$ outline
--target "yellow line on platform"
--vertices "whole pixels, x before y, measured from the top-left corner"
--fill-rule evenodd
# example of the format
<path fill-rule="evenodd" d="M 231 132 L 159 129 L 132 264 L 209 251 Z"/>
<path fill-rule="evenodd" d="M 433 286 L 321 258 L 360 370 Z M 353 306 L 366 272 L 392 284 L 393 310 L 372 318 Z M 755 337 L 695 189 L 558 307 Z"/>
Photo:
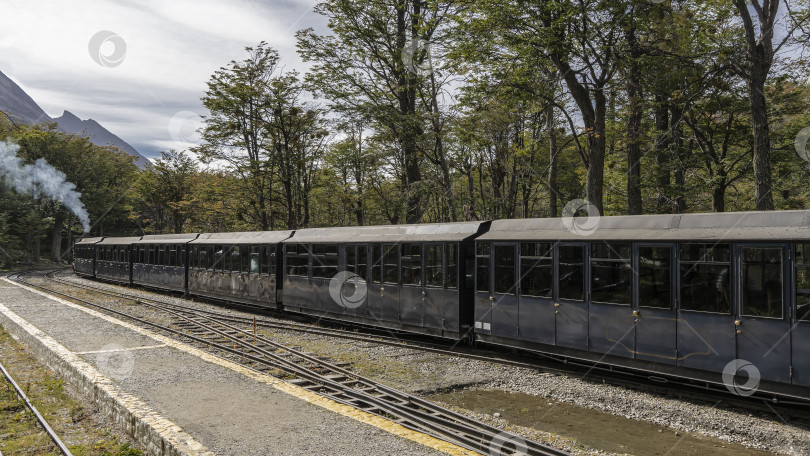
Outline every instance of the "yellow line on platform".
<path fill-rule="evenodd" d="M 67 306 L 87 313 L 93 316 L 134 331 L 140 334 L 154 339 L 166 345 L 193 355 L 212 363 L 233 370 L 258 381 L 272 386 L 276 389 L 328 410 L 378 428 L 390 433 L 453 456 L 474 456 L 479 454 L 456 445 L 449 443 L 426 434 L 408 429 L 401 425 L 361 410 L 334 401 L 266 374 L 258 372 L 170 338 L 153 332 L 102 313 L 48 294 L 39 290 L 2 278 L 2 280 Z"/>

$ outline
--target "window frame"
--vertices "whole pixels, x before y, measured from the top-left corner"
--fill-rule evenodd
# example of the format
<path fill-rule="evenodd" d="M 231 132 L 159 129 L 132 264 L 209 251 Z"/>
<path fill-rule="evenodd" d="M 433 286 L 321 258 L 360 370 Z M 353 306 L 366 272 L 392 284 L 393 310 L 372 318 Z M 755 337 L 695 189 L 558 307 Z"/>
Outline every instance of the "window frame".
<path fill-rule="evenodd" d="M 521 298 L 548 299 L 553 301 L 554 293 L 554 257 L 555 251 L 554 246 L 554 242 L 546 241 L 522 240 L 518 242 L 518 268 L 519 294 Z M 537 260 L 549 260 L 550 284 L 549 292 L 547 296 L 535 294 L 528 294 L 524 289 L 523 280 L 526 276 L 527 271 L 523 271 L 523 258 Z M 540 255 L 523 255 L 523 245 L 534 244 L 547 245 L 548 249 L 545 250 L 546 256 Z M 533 266 L 530 270 L 534 269 Z"/>
<path fill-rule="evenodd" d="M 589 243 L 587 259 L 588 265 L 587 269 L 588 283 L 588 291 L 587 295 L 590 302 L 601 304 L 625 307 L 632 307 L 635 301 L 634 296 L 634 290 L 635 276 L 637 276 L 637 271 L 634 267 L 634 256 L 637 252 L 634 249 L 634 243 L 627 241 L 616 242 L 600 241 Z M 613 302 L 594 299 L 593 283 L 594 277 L 595 263 L 602 263 L 615 264 L 622 263 L 629 266 L 630 279 L 627 288 L 629 295 L 629 301 L 625 303 Z M 628 247 L 628 258 L 615 258 L 596 256 L 593 254 L 596 247 L 606 245 L 608 249 L 608 255 L 618 250 L 613 247 L 619 245 Z M 621 249 L 619 249 L 619 255 L 621 255 Z"/>
<path fill-rule="evenodd" d="M 736 314 L 737 291 L 732 282 L 737 273 L 734 255 L 735 255 L 735 245 L 732 241 L 722 242 L 715 242 L 707 241 L 705 242 L 679 242 L 676 244 L 677 264 L 677 298 L 678 302 L 677 311 L 692 312 L 690 313 L 719 315 L 731 317 Z M 710 246 L 714 248 L 720 245 L 728 245 L 729 254 L 728 265 L 729 271 L 728 275 L 729 309 L 727 312 L 720 312 L 711 310 L 689 309 L 683 307 L 684 302 L 683 287 L 683 276 L 681 272 L 681 268 L 684 263 L 682 252 L 682 247 L 688 245 L 699 245 Z M 690 260 L 688 263 L 697 264 L 718 265 L 719 261 L 703 262 Z"/>
<path fill-rule="evenodd" d="M 809 307 L 804 319 L 801 319 L 799 313 L 799 269 L 806 269 L 810 278 L 810 241 L 802 242 L 791 242 L 790 249 L 790 266 L 792 269 L 791 274 L 790 305 L 791 321 L 798 324 L 810 325 L 810 307 Z M 799 264 L 799 259 L 798 248 L 801 244 L 806 246 L 802 255 L 802 262 Z M 810 306 L 810 288 L 808 288 L 807 298 L 807 305 Z M 807 258 L 804 258 L 804 253 L 808 253 Z"/>
<path fill-rule="evenodd" d="M 787 282 L 789 273 L 786 267 L 790 257 L 789 244 L 779 243 L 754 243 L 746 242 L 734 244 L 734 260 L 736 272 L 737 283 L 735 292 L 737 297 L 736 301 L 736 315 L 741 318 L 750 319 L 756 319 L 770 321 L 786 321 L 788 318 L 788 313 L 793 309 L 786 309 L 785 305 L 789 295 L 787 288 Z M 756 315 L 749 315 L 744 313 L 744 298 L 743 261 L 744 259 L 743 250 L 747 248 L 750 249 L 779 249 L 781 258 L 781 268 L 780 272 L 781 280 L 781 290 L 782 297 L 780 301 L 782 307 L 780 311 L 781 316 L 775 317 Z"/>
<path fill-rule="evenodd" d="M 642 309 L 661 310 L 661 311 L 668 310 L 672 311 L 677 310 L 679 287 L 679 279 L 678 244 L 674 242 L 639 242 L 633 244 L 633 262 L 634 286 L 633 290 L 634 296 L 634 308 Z M 669 248 L 670 256 L 669 270 L 670 292 L 669 307 L 664 307 L 646 306 L 641 303 L 641 289 L 640 265 L 639 261 L 640 257 L 639 250 L 642 248 Z"/>
<path fill-rule="evenodd" d="M 578 303 L 586 303 L 590 301 L 590 284 L 588 279 L 590 278 L 589 243 L 583 242 L 555 242 L 554 247 L 554 300 Z M 576 247 L 582 249 L 582 299 L 574 299 L 560 296 L 560 259 L 561 261 L 560 249 L 567 247 Z"/>

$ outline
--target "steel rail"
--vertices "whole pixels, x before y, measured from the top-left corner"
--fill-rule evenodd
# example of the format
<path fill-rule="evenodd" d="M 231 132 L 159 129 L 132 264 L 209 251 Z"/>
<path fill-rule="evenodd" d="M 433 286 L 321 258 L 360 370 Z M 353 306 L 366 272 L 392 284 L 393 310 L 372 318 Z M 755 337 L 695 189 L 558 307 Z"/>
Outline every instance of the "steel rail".
<path fill-rule="evenodd" d="M 707 382 L 695 383 L 676 376 L 666 377 L 644 371 L 639 371 L 551 355 L 535 353 L 538 361 L 552 363 L 553 366 L 504 358 L 502 353 L 478 348 L 474 354 L 462 347 L 448 347 L 421 341 L 404 341 L 393 337 L 376 335 L 372 336 L 359 335 L 355 332 L 331 328 L 322 328 L 296 323 L 278 323 L 257 318 L 256 324 L 265 328 L 280 329 L 359 341 L 461 357 L 478 361 L 491 362 L 510 366 L 577 376 L 584 376 L 600 380 L 606 380 L 617 386 L 646 389 L 657 394 L 670 394 L 673 390 L 692 398 L 711 402 L 718 394 L 731 404 L 743 408 L 773 413 L 773 407 L 769 404 L 777 402 L 759 395 L 749 398 L 741 398 L 733 395 L 722 385 L 715 385 Z M 89 285 L 62 280 L 49 276 L 59 271 L 51 271 L 48 278 L 68 286 L 72 286 L 126 299 L 145 303 L 152 302 L 177 308 L 215 316 L 220 319 L 233 322 L 252 323 L 252 318 L 229 315 L 190 307 L 149 298 L 135 297 L 131 294 L 113 292 Z M 777 403 L 788 408 L 779 410 L 803 419 L 810 417 L 806 411 L 807 401 L 797 401 L 782 397 Z M 253 306 L 246 306 L 254 311 L 261 308 Z M 760 405 L 762 401 L 770 403 L 766 406 Z"/>
<path fill-rule="evenodd" d="M 210 333 L 246 348 L 241 350 L 138 317 L 55 290 L 25 281 L 29 285 L 106 311 L 195 341 L 226 352 L 237 355 L 272 368 L 279 369 L 312 382 L 310 386 L 304 388 L 344 404 L 390 419 L 389 415 L 398 416 L 396 422 L 408 428 L 419 431 L 479 453 L 488 454 L 493 443 L 517 442 L 527 455 L 548 456 L 567 456 L 568 453 L 523 438 L 515 434 L 490 426 L 438 406 L 429 402 L 385 386 L 306 354 L 263 338 L 262 342 L 278 349 L 288 351 L 292 357 L 298 357 L 317 366 L 311 367 L 302 366 L 236 336 L 241 333 L 245 337 L 250 337 L 250 333 L 204 315 L 189 315 L 162 306 L 143 302 L 143 304 L 174 316 L 189 325 L 195 326 L 205 333 Z M 314 370 L 316 368 L 348 376 L 348 386 Z M 224 330 L 212 327 L 211 323 L 226 327 Z M 372 387 L 380 396 L 367 392 Z M 355 389 L 358 384 L 367 387 L 363 389 Z M 262 356 L 249 353 L 254 352 Z"/>
<path fill-rule="evenodd" d="M 62 453 L 64 456 L 73 456 L 71 452 L 47 422 L 30 400 L 21 388 L 20 388 L 6 368 L 0 362 L 0 370 L 28 409 L 32 412 L 36 419 Z"/>

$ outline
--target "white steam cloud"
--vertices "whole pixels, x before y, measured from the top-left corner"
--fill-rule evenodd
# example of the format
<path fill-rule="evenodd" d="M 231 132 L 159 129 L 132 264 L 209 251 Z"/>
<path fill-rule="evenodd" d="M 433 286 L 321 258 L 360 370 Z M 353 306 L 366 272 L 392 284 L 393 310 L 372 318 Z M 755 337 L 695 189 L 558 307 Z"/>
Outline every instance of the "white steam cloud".
<path fill-rule="evenodd" d="M 10 142 L 0 141 L 0 177 L 6 177 L 10 184 L 20 193 L 29 193 L 37 197 L 41 194 L 45 194 L 50 198 L 60 202 L 76 215 L 82 225 L 84 232 L 89 232 L 90 226 L 88 213 L 80 199 L 81 194 L 75 190 L 76 186 L 66 180 L 66 175 L 50 165 L 43 159 L 37 160 L 33 165 L 23 164 L 21 159 L 15 155 L 19 149 L 18 145 Z"/>

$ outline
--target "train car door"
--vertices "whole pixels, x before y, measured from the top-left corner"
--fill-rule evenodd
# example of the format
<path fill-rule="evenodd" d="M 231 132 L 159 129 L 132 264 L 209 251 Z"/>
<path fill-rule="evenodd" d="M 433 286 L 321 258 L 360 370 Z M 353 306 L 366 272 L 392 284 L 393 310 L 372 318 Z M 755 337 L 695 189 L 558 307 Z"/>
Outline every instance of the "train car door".
<path fill-rule="evenodd" d="M 635 248 L 634 261 L 634 269 L 637 273 L 636 278 L 636 298 L 634 306 L 636 347 L 635 358 L 643 360 L 671 364 L 675 364 L 677 356 L 677 316 L 674 307 L 674 295 L 675 271 L 674 264 L 675 252 L 672 244 L 637 244 Z"/>
<path fill-rule="evenodd" d="M 421 327 L 423 324 L 423 311 L 425 296 L 425 291 L 423 286 L 422 253 L 422 245 L 418 243 L 407 243 L 401 245 L 401 278 L 400 299 L 401 297 L 399 319 L 403 324 Z"/>
<path fill-rule="evenodd" d="M 752 363 L 759 371 L 762 379 L 788 383 L 790 379 L 791 343 L 787 301 L 787 269 L 788 246 L 784 244 L 736 244 L 735 251 L 738 267 L 737 271 L 738 285 L 735 327 L 736 327 L 737 358 Z"/>
<path fill-rule="evenodd" d="M 810 243 L 795 244 L 794 256 L 795 260 L 795 267 L 792 277 L 794 277 L 793 286 L 793 310 L 792 314 L 793 322 L 791 329 L 792 363 L 793 383 L 805 386 L 810 386 L 810 356 L 808 356 L 808 347 L 810 347 Z"/>
<path fill-rule="evenodd" d="M 518 291 L 519 286 L 517 272 L 517 244 L 494 242 L 492 248 L 492 254 L 493 266 L 492 270 L 493 294 L 494 298 L 493 302 L 491 319 L 492 327 L 492 335 L 514 338 L 518 335 Z"/>
<path fill-rule="evenodd" d="M 492 277 L 490 273 L 491 267 L 491 244 L 487 241 L 476 241 L 475 273 L 476 277 L 475 282 L 474 315 L 474 328 L 476 333 L 487 334 L 491 334 L 492 312 L 492 307 L 495 299 L 492 293 L 492 285 L 491 281 Z"/>
<path fill-rule="evenodd" d="M 399 322 L 400 316 L 400 254 L 400 244 L 383 244 L 382 249 L 382 260 L 383 264 L 382 279 L 382 283 L 380 295 L 380 313 L 383 320 L 395 322 Z"/>
<path fill-rule="evenodd" d="M 555 261 L 556 265 L 556 300 L 554 304 L 556 311 L 556 343 L 560 346 L 588 350 L 588 326 L 589 318 L 588 305 L 586 298 L 587 260 L 585 243 L 561 243 L 556 245 Z"/>
<path fill-rule="evenodd" d="M 520 338 L 550 345 L 555 344 L 555 334 L 556 318 L 553 295 L 554 285 L 553 243 L 521 242 L 520 247 L 520 268 L 519 275 L 520 279 L 519 314 L 519 332 Z"/>
<path fill-rule="evenodd" d="M 382 301 L 384 290 L 382 283 L 382 264 L 383 260 L 382 255 L 382 245 L 378 243 L 370 245 L 368 249 L 370 254 L 369 263 L 370 274 L 368 282 L 368 293 L 367 300 L 369 317 L 374 320 L 380 321 L 384 320 Z"/>
<path fill-rule="evenodd" d="M 633 358 L 635 351 L 635 323 L 640 311 L 632 309 L 633 299 L 633 282 L 632 245 L 628 242 L 621 243 L 609 242 L 592 242 L 590 246 L 589 274 L 590 280 L 589 339 L 589 349 L 594 352 Z"/>
<path fill-rule="evenodd" d="M 731 305 L 735 291 L 730 285 L 732 276 L 731 251 L 731 243 L 686 243 L 679 246 L 678 254 L 679 268 L 678 320 L 677 339 L 678 355 L 677 364 L 681 366 L 717 372 L 721 372 L 726 364 L 735 358 L 736 349 L 735 345 L 734 322 Z"/>

